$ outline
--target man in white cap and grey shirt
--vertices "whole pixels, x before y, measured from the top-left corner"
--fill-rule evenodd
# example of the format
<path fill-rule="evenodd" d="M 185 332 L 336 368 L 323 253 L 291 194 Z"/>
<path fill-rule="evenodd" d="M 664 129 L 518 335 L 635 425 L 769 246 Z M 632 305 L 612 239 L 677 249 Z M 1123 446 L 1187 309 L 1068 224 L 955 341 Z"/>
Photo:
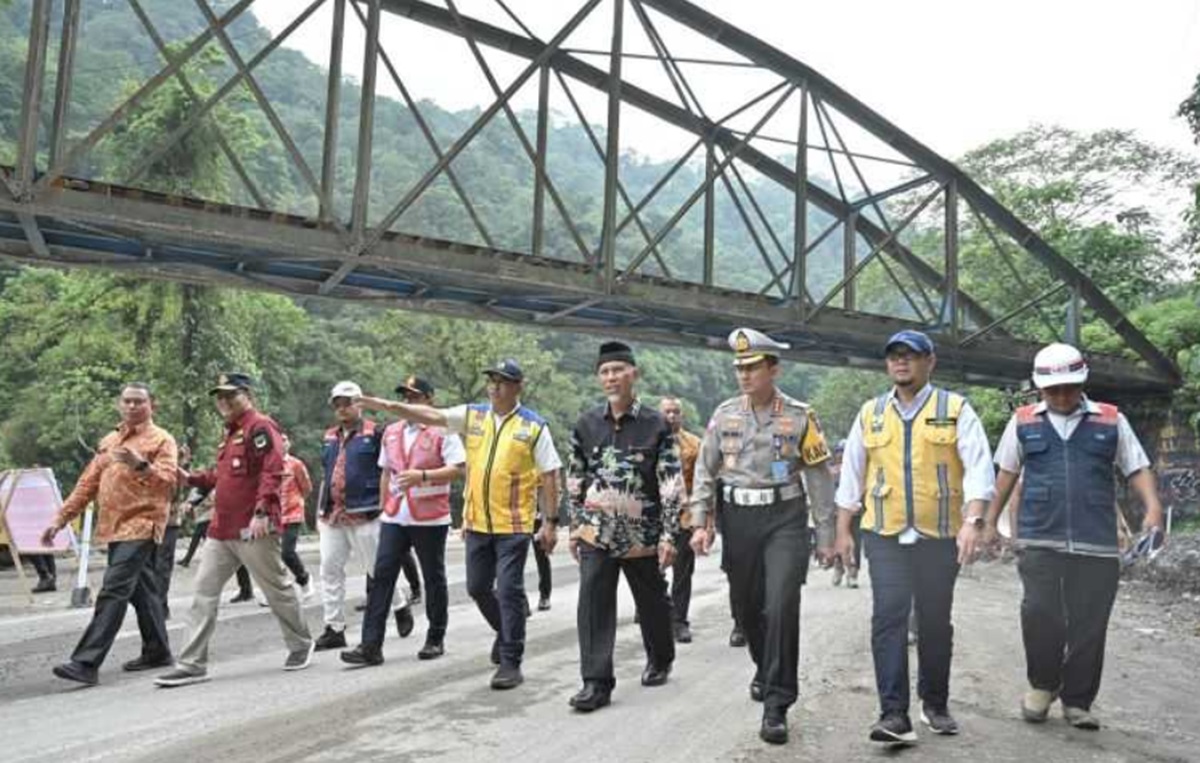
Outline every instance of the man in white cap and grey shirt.
<path fill-rule="evenodd" d="M 1030 688 L 1022 700 L 1022 717 L 1033 723 L 1045 721 L 1054 702 L 1061 699 L 1065 721 L 1077 728 L 1096 731 L 1101 725 L 1090 709 L 1100 687 L 1107 627 L 1117 591 L 1120 568 L 1114 466 L 1125 477 L 1145 508 L 1143 529 L 1162 538 L 1163 512 L 1149 460 L 1125 416 L 1116 406 L 1091 400 L 1082 393 L 1090 369 L 1079 350 L 1067 344 L 1050 344 L 1036 354 L 1032 378 L 1041 393 L 1041 402 L 1019 408 L 1010 420 L 994 455 L 1000 471 L 985 522 L 985 544 L 996 541 L 996 522 L 1019 476 L 1023 484 L 1013 539 L 1020 552 L 1018 567 L 1024 591 L 1021 607 L 1021 622 Z"/>
<path fill-rule="evenodd" d="M 347 562 L 352 553 L 369 576 L 374 568 L 380 534 L 380 488 L 381 470 L 378 464 L 382 447 L 383 427 L 363 417 L 361 405 L 356 401 L 363 395 L 360 386 L 352 381 L 343 381 L 335 385 L 328 397 L 338 424 L 327 430 L 324 436 L 321 458 L 324 470 L 318 502 L 319 525 L 325 632 L 316 640 L 316 649 L 321 650 L 346 647 L 345 587 Z M 414 626 L 412 614 L 402 589 L 397 587 L 393 604 L 399 635 L 404 638 L 411 633 Z M 368 590 L 372 580 L 368 576 Z"/>

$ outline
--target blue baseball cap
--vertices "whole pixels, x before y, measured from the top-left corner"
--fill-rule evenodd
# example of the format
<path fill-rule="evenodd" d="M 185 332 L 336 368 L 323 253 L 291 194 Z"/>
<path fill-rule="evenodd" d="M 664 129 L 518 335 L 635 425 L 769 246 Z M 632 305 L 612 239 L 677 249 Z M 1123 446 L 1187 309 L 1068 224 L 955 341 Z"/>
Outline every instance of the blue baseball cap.
<path fill-rule="evenodd" d="M 931 338 L 923 332 L 912 330 L 903 330 L 892 335 L 885 344 L 884 353 L 897 344 L 902 344 L 919 354 L 934 354 L 935 346 Z"/>
<path fill-rule="evenodd" d="M 498 362 L 494 366 L 484 370 L 483 373 L 488 376 L 496 376 L 514 382 L 519 382 L 523 381 L 523 371 L 515 359 L 508 358 Z"/>

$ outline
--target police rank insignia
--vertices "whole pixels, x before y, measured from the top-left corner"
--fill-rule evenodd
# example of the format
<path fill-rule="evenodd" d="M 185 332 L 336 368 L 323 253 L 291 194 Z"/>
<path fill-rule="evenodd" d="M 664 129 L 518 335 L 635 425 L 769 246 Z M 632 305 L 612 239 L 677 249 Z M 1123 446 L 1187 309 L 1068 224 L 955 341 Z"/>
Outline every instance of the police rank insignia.
<path fill-rule="evenodd" d="M 739 331 L 736 336 L 734 342 L 734 350 L 738 353 L 747 353 L 750 349 L 750 340 L 744 331 Z"/>

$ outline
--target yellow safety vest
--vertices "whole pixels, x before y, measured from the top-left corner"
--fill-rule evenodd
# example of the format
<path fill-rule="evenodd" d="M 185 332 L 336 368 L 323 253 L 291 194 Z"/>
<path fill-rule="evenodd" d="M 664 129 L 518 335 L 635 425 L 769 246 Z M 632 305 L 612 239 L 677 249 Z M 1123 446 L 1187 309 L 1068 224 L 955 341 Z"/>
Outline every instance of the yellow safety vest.
<path fill-rule="evenodd" d="M 862 528 L 883 535 L 896 535 L 911 525 L 927 537 L 950 538 L 956 535 L 962 524 L 963 483 L 963 465 L 957 450 L 957 421 L 964 402 L 963 396 L 935 387 L 919 412 L 906 422 L 885 394 L 864 404 L 860 413 L 864 445 L 867 453 Z"/>
<path fill-rule="evenodd" d="M 499 418 L 490 414 L 490 405 L 482 404 L 468 406 L 464 441 L 466 456 L 466 482 L 463 525 L 467 530 L 492 534 L 532 533 L 536 510 L 536 498 L 540 476 L 534 455 L 536 443 L 546 425 L 545 421 L 534 412 L 522 406 L 506 417 Z"/>

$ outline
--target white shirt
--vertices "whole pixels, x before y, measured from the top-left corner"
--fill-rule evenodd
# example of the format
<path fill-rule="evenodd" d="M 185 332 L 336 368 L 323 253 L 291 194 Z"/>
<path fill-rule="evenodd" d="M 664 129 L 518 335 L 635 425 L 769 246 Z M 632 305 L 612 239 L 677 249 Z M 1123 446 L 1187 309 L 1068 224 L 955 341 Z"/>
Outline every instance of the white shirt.
<path fill-rule="evenodd" d="M 555 448 L 548 424 L 542 427 L 541 433 L 538 437 L 534 447 L 534 458 L 538 471 L 542 474 L 559 470 L 562 466 L 561 460 Z M 468 406 L 464 404 L 441 410 L 446 419 L 448 430 L 461 435 L 465 433 L 468 414 Z M 496 428 L 506 419 L 512 416 L 520 406 L 519 400 L 513 410 L 504 416 L 499 416 L 493 411 L 489 410 L 489 415 L 493 417 Z"/>
<path fill-rule="evenodd" d="M 964 468 L 963 491 L 965 504 L 975 500 L 989 502 L 995 493 L 995 476 L 991 461 L 991 451 L 984 428 L 978 416 L 968 402 L 964 401 L 956 422 L 957 451 Z M 863 442 L 863 422 L 860 414 L 852 426 L 845 444 L 840 476 L 835 501 L 839 508 L 856 512 L 861 512 L 867 454 Z M 889 402 L 906 422 L 914 418 L 928 400 L 933 391 L 932 385 L 927 384 L 914 398 L 910 405 L 904 406 L 893 390 L 889 394 Z M 901 535 L 901 542 L 916 541 L 916 529 L 909 527 Z"/>
<path fill-rule="evenodd" d="M 406 493 L 399 491 L 395 485 L 397 465 L 391 464 L 386 447 L 381 449 L 378 464 L 379 468 L 392 470 L 392 479 L 388 487 L 392 494 L 401 496 L 400 510 L 394 515 L 381 514 L 380 518 L 383 523 L 415 526 L 426 526 L 449 525 L 450 515 L 432 520 L 419 521 L 412 517 Z M 465 461 L 465 450 L 458 435 L 448 432 L 442 441 L 441 458 L 445 465 L 462 465 Z M 421 429 L 419 425 L 407 422 L 403 429 L 403 444 L 406 456 L 410 455 Z"/>
<path fill-rule="evenodd" d="M 1116 464 L 1125 478 L 1151 465 L 1146 453 L 1123 413 L 1118 412 Z M 1023 448 L 1017 436 L 1017 419 L 1015 414 L 1009 421 L 996 449 L 995 462 L 1004 472 L 1019 473 L 1024 462 Z M 1043 400 L 1034 407 L 1037 414 L 1046 413 L 1049 421 L 1056 432 L 1064 441 L 1069 439 L 1085 415 L 1099 413 L 1100 408 L 1098 404 L 1084 397 L 1081 406 L 1067 415 L 1050 410 Z"/>

